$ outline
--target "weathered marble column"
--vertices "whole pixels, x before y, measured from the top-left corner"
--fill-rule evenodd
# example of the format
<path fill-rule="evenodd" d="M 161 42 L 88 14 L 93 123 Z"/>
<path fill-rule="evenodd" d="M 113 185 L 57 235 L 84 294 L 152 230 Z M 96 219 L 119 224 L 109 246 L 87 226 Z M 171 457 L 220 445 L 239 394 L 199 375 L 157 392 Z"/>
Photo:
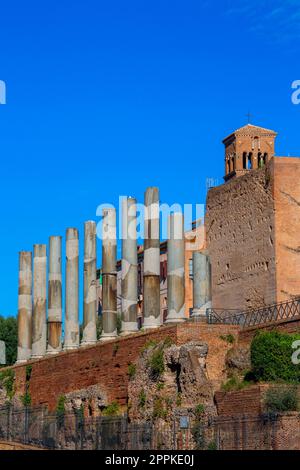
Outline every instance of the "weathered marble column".
<path fill-rule="evenodd" d="M 184 219 L 182 213 L 174 213 L 169 216 L 168 225 L 168 294 L 168 315 L 165 323 L 178 323 L 186 320 L 185 313 L 185 250 L 184 227 Z"/>
<path fill-rule="evenodd" d="M 193 257 L 193 317 L 201 317 L 205 320 L 206 316 L 206 312 L 207 308 L 211 308 L 212 304 L 211 285 L 211 266 L 209 257 L 206 253 L 194 252 Z"/>
<path fill-rule="evenodd" d="M 138 331 L 137 318 L 137 310 L 138 290 L 137 292 L 138 272 L 137 245 L 137 231 L 136 208 L 136 199 L 132 198 L 125 198 L 122 203 L 122 280 L 121 284 L 122 298 L 122 335 L 129 334 Z"/>
<path fill-rule="evenodd" d="M 30 359 L 31 355 L 32 341 L 32 252 L 20 252 L 19 257 L 19 279 L 18 302 L 18 340 L 17 359 L 17 363 L 23 363 Z"/>
<path fill-rule="evenodd" d="M 79 234 L 77 228 L 69 228 L 66 232 L 66 268 L 65 301 L 65 327 L 64 350 L 71 350 L 79 347 Z"/>
<path fill-rule="evenodd" d="M 52 236 L 49 240 L 49 266 L 48 289 L 48 339 L 47 354 L 55 354 L 61 351 L 62 320 L 62 262 L 61 258 L 62 254 L 62 238 L 59 236 Z"/>
<path fill-rule="evenodd" d="M 97 339 L 97 305 L 96 284 L 97 280 L 96 265 L 96 223 L 92 221 L 87 221 L 84 226 L 85 227 L 84 248 L 84 297 L 83 320 L 83 331 L 82 346 L 96 343 Z"/>
<path fill-rule="evenodd" d="M 40 358 L 46 355 L 47 341 L 47 321 L 46 316 L 47 268 L 47 260 L 46 245 L 34 245 L 33 270 L 33 309 L 32 332 L 32 358 Z"/>
<path fill-rule="evenodd" d="M 145 230 L 144 253 L 144 326 L 145 329 L 156 328 L 161 325 L 160 312 L 160 231 L 159 208 L 159 188 L 151 187 L 146 189 L 145 198 Z"/>
<path fill-rule="evenodd" d="M 103 209 L 102 238 L 102 328 L 103 326 L 102 332 L 101 341 L 112 339 L 117 336 L 117 283 L 116 260 L 116 211 L 112 208 Z"/>

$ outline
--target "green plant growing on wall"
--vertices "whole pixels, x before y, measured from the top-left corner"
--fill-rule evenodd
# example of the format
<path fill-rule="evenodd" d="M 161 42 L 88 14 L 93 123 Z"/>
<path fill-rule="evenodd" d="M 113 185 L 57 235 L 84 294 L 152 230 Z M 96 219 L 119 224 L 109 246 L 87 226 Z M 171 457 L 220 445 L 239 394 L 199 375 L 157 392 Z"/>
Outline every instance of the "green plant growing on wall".
<path fill-rule="evenodd" d="M 26 391 L 26 393 L 25 394 L 21 396 L 21 401 L 24 407 L 29 407 L 31 404 L 31 396 L 29 392 L 30 391 Z"/>
<path fill-rule="evenodd" d="M 153 351 L 148 362 L 148 366 L 150 367 L 151 375 L 151 377 L 155 380 L 157 380 L 163 373 L 165 369 L 164 362 L 164 352 L 162 347 L 159 347 Z"/>
<path fill-rule="evenodd" d="M 26 368 L 26 382 L 29 382 L 31 378 L 32 371 L 32 367 L 31 365 L 27 365 Z"/>
<path fill-rule="evenodd" d="M 128 368 L 128 375 L 130 379 L 134 379 L 134 378 L 136 374 L 136 365 L 132 363 L 129 363 Z"/>
<path fill-rule="evenodd" d="M 159 397 L 156 397 L 154 401 L 153 410 L 153 417 L 154 419 L 159 418 L 166 419 L 167 415 L 168 414 L 166 408 L 165 410 L 164 402 L 163 398 Z"/>
<path fill-rule="evenodd" d="M 235 338 L 232 334 L 228 334 L 226 335 L 222 335 L 221 334 L 220 339 L 230 344 L 233 344 L 235 342 Z"/>
<path fill-rule="evenodd" d="M 103 415 L 106 416 L 115 416 L 119 414 L 120 412 L 120 408 L 118 403 L 114 401 L 106 407 L 103 411 Z"/>
<path fill-rule="evenodd" d="M 148 340 L 143 347 L 142 346 L 141 352 L 143 352 L 155 347 L 158 344 L 157 341 L 153 340 Z"/>
<path fill-rule="evenodd" d="M 117 314 L 117 331 L 118 335 L 120 335 L 122 328 L 122 319 L 120 314 Z"/>
<path fill-rule="evenodd" d="M 15 374 L 14 370 L 10 369 L 7 369 L 7 370 L 0 372 L 0 381 L 5 389 L 7 395 L 10 401 L 13 397 L 15 392 L 14 389 Z"/>
<path fill-rule="evenodd" d="M 276 412 L 297 411 L 299 407 L 298 391 L 296 386 L 272 386 L 266 393 L 264 399 L 264 403 L 265 407 L 268 412 Z"/>
<path fill-rule="evenodd" d="M 266 332 L 261 331 L 256 334 L 251 344 L 251 353 L 252 375 L 256 381 L 274 382 L 283 381 L 289 383 L 300 383 L 300 367 L 292 363 L 291 357 L 294 351 L 292 345 L 294 341 L 300 340 L 300 334 L 287 334 L 276 331 Z"/>
<path fill-rule="evenodd" d="M 139 406 L 140 408 L 144 408 L 146 403 L 146 394 L 144 390 L 145 389 L 142 389 L 139 394 Z"/>
<path fill-rule="evenodd" d="M 66 399 L 65 395 L 60 395 L 57 402 L 56 410 L 56 414 L 57 422 L 58 426 L 62 427 L 64 423 L 65 413 L 65 405 Z"/>
<path fill-rule="evenodd" d="M 203 404 L 198 404 L 195 408 L 194 412 L 197 418 L 200 418 L 204 413 L 205 409 Z"/>

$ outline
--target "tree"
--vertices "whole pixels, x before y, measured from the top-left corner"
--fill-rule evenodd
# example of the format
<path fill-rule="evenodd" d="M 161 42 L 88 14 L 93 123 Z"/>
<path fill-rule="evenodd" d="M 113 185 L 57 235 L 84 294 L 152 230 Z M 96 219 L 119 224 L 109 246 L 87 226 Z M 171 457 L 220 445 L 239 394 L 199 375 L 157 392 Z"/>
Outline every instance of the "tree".
<path fill-rule="evenodd" d="M 7 365 L 12 365 L 16 362 L 17 356 L 17 345 L 18 341 L 17 324 L 17 319 L 14 317 L 9 317 L 5 318 L 2 316 L 0 316 L 0 340 L 4 341 L 6 345 L 6 357 Z"/>

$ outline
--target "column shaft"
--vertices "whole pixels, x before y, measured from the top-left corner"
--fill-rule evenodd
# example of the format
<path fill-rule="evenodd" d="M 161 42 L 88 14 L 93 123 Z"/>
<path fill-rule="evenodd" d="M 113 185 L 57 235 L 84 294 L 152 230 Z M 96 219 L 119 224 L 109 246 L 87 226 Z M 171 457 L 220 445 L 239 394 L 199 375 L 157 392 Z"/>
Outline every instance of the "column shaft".
<path fill-rule="evenodd" d="M 46 308 L 47 274 L 47 264 L 46 245 L 34 245 L 34 252 L 33 265 L 34 269 L 33 274 L 33 313 L 32 336 L 32 357 L 35 358 L 45 357 L 47 345 L 47 331 Z"/>
<path fill-rule="evenodd" d="M 60 236 L 54 236 L 49 238 L 49 266 L 48 289 L 48 339 L 47 354 L 54 354 L 61 351 L 62 318 L 62 273 L 61 258 L 62 240 Z"/>
<path fill-rule="evenodd" d="M 184 221 L 182 213 L 174 213 L 169 216 L 168 225 L 168 304 L 168 315 L 165 323 L 176 323 L 185 321 L 185 251 L 184 228 Z"/>
<path fill-rule="evenodd" d="M 117 283 L 116 260 L 116 211 L 112 208 L 103 209 L 102 238 L 102 328 L 103 326 L 101 339 L 102 341 L 112 339 L 117 336 Z"/>
<path fill-rule="evenodd" d="M 32 341 L 32 252 L 21 252 L 19 255 L 19 279 L 18 302 L 18 340 L 17 363 L 25 362 L 30 359 L 31 355 Z"/>
<path fill-rule="evenodd" d="M 66 232 L 66 274 L 65 307 L 65 328 L 64 349 L 67 350 L 79 348 L 79 234 L 77 228 L 69 228 Z"/>
<path fill-rule="evenodd" d="M 146 329 L 159 327 L 161 325 L 160 314 L 160 232 L 159 209 L 159 193 L 158 188 L 151 187 L 146 190 L 145 197 L 145 230 L 144 253 L 144 328 Z"/>
<path fill-rule="evenodd" d="M 138 295 L 137 286 L 138 279 L 137 240 L 136 200 L 132 198 L 127 198 L 123 200 L 122 211 L 122 279 L 121 283 L 122 299 L 122 334 L 124 335 L 129 334 L 138 330 L 137 321 L 137 299 Z"/>
<path fill-rule="evenodd" d="M 206 309 L 211 307 L 211 301 L 212 297 L 211 292 L 211 266 L 209 256 L 203 253 L 198 252 L 194 252 L 193 255 L 193 317 L 206 317 Z"/>
<path fill-rule="evenodd" d="M 94 344 L 97 340 L 97 307 L 96 284 L 96 222 L 90 221 L 85 223 L 84 254 L 84 295 L 83 318 L 83 334 L 82 345 Z"/>

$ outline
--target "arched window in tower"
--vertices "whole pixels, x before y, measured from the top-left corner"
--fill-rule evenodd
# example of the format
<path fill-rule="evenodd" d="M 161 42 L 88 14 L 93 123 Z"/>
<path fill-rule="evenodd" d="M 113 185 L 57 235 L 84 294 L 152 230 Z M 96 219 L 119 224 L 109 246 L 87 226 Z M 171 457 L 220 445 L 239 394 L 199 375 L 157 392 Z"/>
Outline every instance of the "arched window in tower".
<path fill-rule="evenodd" d="M 252 142 L 252 148 L 253 152 L 255 150 L 259 150 L 260 148 L 260 140 L 258 136 L 254 137 L 254 138 Z"/>
<path fill-rule="evenodd" d="M 253 168 L 252 160 L 253 156 L 252 152 L 251 151 L 248 155 L 247 160 L 247 169 L 250 170 Z"/>
<path fill-rule="evenodd" d="M 236 167 L 235 169 L 235 158 L 233 155 L 232 160 L 232 171 L 235 171 Z"/>
<path fill-rule="evenodd" d="M 230 161 L 228 157 L 226 161 L 226 166 L 227 170 L 226 173 L 229 174 L 230 172 Z"/>
<path fill-rule="evenodd" d="M 268 159 L 268 153 L 264 153 L 263 157 L 263 161 L 264 165 L 267 163 Z"/>
<path fill-rule="evenodd" d="M 263 161 L 261 152 L 258 153 L 257 162 L 258 168 L 261 168 L 263 165 Z"/>
<path fill-rule="evenodd" d="M 243 169 L 247 169 L 247 153 L 245 152 L 243 152 Z"/>

